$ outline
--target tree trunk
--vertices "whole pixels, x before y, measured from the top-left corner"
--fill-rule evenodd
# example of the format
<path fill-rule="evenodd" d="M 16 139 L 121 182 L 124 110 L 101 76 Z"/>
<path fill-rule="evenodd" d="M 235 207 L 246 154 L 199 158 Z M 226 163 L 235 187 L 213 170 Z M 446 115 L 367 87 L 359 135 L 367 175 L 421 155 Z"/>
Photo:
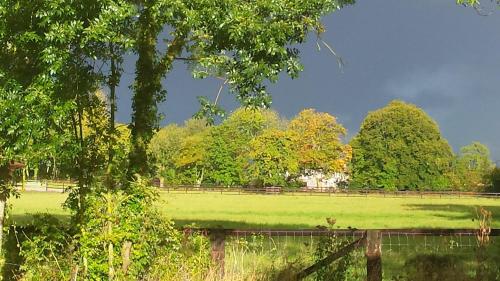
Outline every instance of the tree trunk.
<path fill-rule="evenodd" d="M 133 178 L 134 174 L 148 175 L 150 171 L 147 159 L 147 147 L 155 131 L 159 125 L 159 120 L 157 112 L 157 103 L 164 100 L 166 93 L 162 88 L 161 81 L 164 76 L 169 72 L 177 55 L 181 54 L 185 44 L 187 34 L 179 34 L 169 43 L 166 51 L 163 57 L 158 57 L 156 48 L 157 36 L 162 30 L 164 24 L 153 14 L 155 10 L 148 6 L 151 5 L 148 1 L 141 1 L 143 6 L 138 21 L 138 34 L 136 42 L 136 50 L 138 55 L 138 59 L 136 65 L 136 76 L 134 86 L 134 95 L 132 103 L 133 114 L 132 115 L 132 149 L 129 156 L 129 177 Z"/>
<path fill-rule="evenodd" d="M 204 177 L 204 168 L 202 168 L 199 176 L 198 177 L 196 184 L 197 187 L 200 187 L 203 181 Z"/>
<path fill-rule="evenodd" d="M 113 136 L 115 132 L 115 114 L 117 109 L 116 98 L 116 87 L 118 83 L 119 75 L 114 57 L 111 60 L 111 77 L 109 78 L 108 85 L 110 89 L 109 104 L 110 108 L 109 123 L 109 132 L 110 136 Z M 108 148 L 108 166 L 112 163 L 114 155 L 113 145 L 110 141 Z M 112 44 L 110 44 L 110 53 L 114 56 L 114 49 Z"/>
<path fill-rule="evenodd" d="M 22 172 L 22 186 L 21 190 L 24 191 L 25 191 L 26 185 L 26 180 L 27 168 L 25 168 L 27 167 L 23 168 L 21 172 Z"/>
<path fill-rule="evenodd" d="M 132 149 L 129 156 L 130 160 L 129 177 L 133 178 L 134 174 L 146 175 L 149 174 L 149 170 L 147 158 L 147 146 L 153 135 L 154 129 L 158 126 L 157 107 L 157 96 L 161 91 L 161 80 L 155 68 L 156 64 L 156 30 L 151 26 L 153 20 L 150 9 L 144 8 L 139 18 L 139 35 L 137 39 L 137 47 L 138 59 L 136 65 L 136 75 L 134 87 L 134 94 L 132 104 L 133 113 L 132 118 Z"/>
<path fill-rule="evenodd" d="M 117 187 L 117 183 L 113 174 L 113 162 L 115 154 L 115 147 L 113 146 L 117 140 L 116 138 L 117 134 L 115 124 L 115 116 L 117 109 L 116 88 L 119 82 L 120 78 L 119 61 L 118 62 L 115 46 L 110 42 L 109 48 L 111 55 L 110 61 L 111 67 L 111 73 L 108 79 L 108 86 L 110 90 L 109 99 L 109 112 L 108 127 L 107 132 L 110 139 L 108 143 L 108 158 L 106 170 L 105 185 L 108 189 L 113 190 Z"/>
<path fill-rule="evenodd" d="M 107 236 L 108 236 L 110 240 L 113 234 L 113 223 L 111 219 L 114 215 L 115 209 L 115 207 L 112 200 L 113 196 L 108 191 L 107 213 L 108 219 L 106 227 Z M 114 280 L 115 276 L 114 263 L 114 246 L 112 241 L 110 241 L 109 240 L 107 249 L 108 251 L 108 280 Z"/>
<path fill-rule="evenodd" d="M 6 199 L 4 196 L 1 196 L 0 199 L 0 255 L 4 254 L 3 253 L 3 235 L 4 219 L 5 215 Z"/>

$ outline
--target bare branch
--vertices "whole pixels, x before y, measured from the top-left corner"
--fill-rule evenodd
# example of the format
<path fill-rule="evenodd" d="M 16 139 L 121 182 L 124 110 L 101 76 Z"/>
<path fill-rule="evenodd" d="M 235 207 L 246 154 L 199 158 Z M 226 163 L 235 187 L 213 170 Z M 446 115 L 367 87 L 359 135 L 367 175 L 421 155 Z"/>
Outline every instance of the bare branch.
<path fill-rule="evenodd" d="M 184 57 L 175 57 L 174 60 L 189 61 L 198 61 L 198 59 L 196 58 L 192 58 L 186 57 L 188 58 Z"/>
<path fill-rule="evenodd" d="M 320 42 L 334 55 L 337 60 L 338 66 L 342 73 L 343 73 L 343 69 L 345 65 L 345 64 L 341 56 L 339 56 L 335 50 L 328 44 L 323 40 L 320 38 L 319 37 Z M 319 47 L 319 44 L 318 45 Z"/>
<path fill-rule="evenodd" d="M 228 83 L 228 81 L 226 78 L 223 83 L 220 86 L 215 100 L 214 105 L 217 105 L 219 98 L 224 86 Z"/>
<path fill-rule="evenodd" d="M 493 14 L 493 10 L 485 11 L 480 5 L 476 5 L 473 7 L 477 14 L 481 16 L 489 16 Z"/>

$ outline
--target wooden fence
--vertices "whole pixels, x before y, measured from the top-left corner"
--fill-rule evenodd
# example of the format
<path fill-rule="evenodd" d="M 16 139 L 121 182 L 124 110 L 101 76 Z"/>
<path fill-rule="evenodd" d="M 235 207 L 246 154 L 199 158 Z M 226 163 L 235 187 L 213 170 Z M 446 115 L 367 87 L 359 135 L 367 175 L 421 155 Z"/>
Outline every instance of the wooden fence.
<path fill-rule="evenodd" d="M 367 280 L 372 281 L 382 281 L 382 238 L 385 236 L 393 236 L 398 235 L 431 237 L 456 236 L 462 236 L 475 237 L 479 233 L 477 229 L 372 229 L 368 230 L 348 229 L 340 229 L 332 231 L 325 229 L 306 229 L 288 230 L 270 229 L 266 230 L 248 229 L 243 230 L 233 229 L 203 229 L 198 230 L 210 237 L 211 245 L 211 257 L 220 275 L 224 275 L 225 259 L 225 251 L 226 239 L 229 237 L 244 237 L 252 235 L 261 235 L 269 237 L 301 237 L 333 235 L 340 237 L 352 237 L 353 241 L 345 247 L 314 264 L 297 273 L 296 280 L 301 280 L 321 268 L 344 256 L 357 248 L 364 247 L 365 251 Z M 500 236 L 500 229 L 492 229 L 488 236 Z"/>
<path fill-rule="evenodd" d="M 209 193 L 216 193 L 228 195 L 253 195 L 257 194 L 264 195 L 305 196 L 351 197 L 375 197 L 398 198 L 406 198 L 410 197 L 415 198 L 489 198 L 500 199 L 500 193 L 484 192 L 443 191 L 388 191 L 381 189 L 343 189 L 325 188 L 307 189 L 303 188 L 287 189 L 279 187 L 257 188 L 234 186 L 230 187 L 212 186 L 203 186 L 199 187 L 190 185 L 172 185 L 160 186 L 158 182 L 154 182 L 162 192 L 171 193 L 198 194 Z M 66 192 L 71 188 L 77 186 L 77 182 L 66 180 L 53 180 L 49 181 L 39 181 L 41 182 L 29 181 L 24 184 L 24 190 L 31 191 Z M 23 190 L 23 183 L 17 183 L 17 188 Z M 29 187 L 35 183 L 38 187 Z"/>
<path fill-rule="evenodd" d="M 34 181 L 30 180 L 25 182 L 17 182 L 15 187 L 19 190 L 24 191 L 35 191 L 54 192 L 58 192 L 62 193 L 66 192 L 70 189 L 77 186 L 77 183 L 74 181 L 66 180 Z"/>
<path fill-rule="evenodd" d="M 408 197 L 421 198 L 490 198 L 500 199 L 500 193 L 482 192 L 443 191 L 388 191 L 380 189 L 335 189 L 331 188 L 315 189 L 306 189 L 302 188 L 292 189 L 286 189 L 278 187 L 262 188 L 232 187 L 206 186 L 199 187 L 178 185 L 174 186 L 170 185 L 168 186 L 160 187 L 161 190 L 170 193 L 188 193 L 192 194 L 213 193 L 217 193 L 231 195 L 250 195 L 254 194 L 271 195 L 304 196 L 318 196 L 341 197 L 369 197 L 371 196 L 393 198 L 404 198 Z"/>

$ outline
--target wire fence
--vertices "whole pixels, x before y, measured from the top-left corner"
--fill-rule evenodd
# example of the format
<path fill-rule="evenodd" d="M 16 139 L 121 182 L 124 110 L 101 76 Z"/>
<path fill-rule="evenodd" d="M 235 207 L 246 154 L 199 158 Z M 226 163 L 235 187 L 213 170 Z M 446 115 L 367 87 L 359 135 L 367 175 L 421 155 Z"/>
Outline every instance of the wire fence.
<path fill-rule="evenodd" d="M 294 243 L 297 242 L 306 243 L 311 246 L 317 238 L 328 235 L 338 237 L 339 239 L 352 240 L 365 236 L 367 231 L 376 231 L 381 233 L 382 241 L 382 246 L 392 249 L 394 247 L 413 247 L 417 246 L 427 248 L 436 245 L 446 245 L 450 248 L 468 248 L 477 246 L 477 242 L 476 238 L 478 234 L 478 229 L 378 229 L 367 230 L 349 229 L 340 229 L 336 230 L 320 229 L 306 229 L 288 230 L 270 229 L 266 230 L 250 229 L 223 229 L 225 237 L 235 240 L 254 240 L 258 238 L 266 240 L 267 244 L 276 246 L 280 243 L 288 244 L 288 242 Z M 489 236 L 494 237 L 500 237 L 500 229 L 492 229 Z M 221 230 L 214 229 L 208 229 L 203 232 L 208 233 Z"/>
<path fill-rule="evenodd" d="M 453 256 L 469 265 L 474 264 L 479 246 L 477 241 L 478 229 L 384 229 L 374 230 L 340 229 L 331 231 L 326 229 L 299 229 L 295 230 L 261 229 L 207 229 L 202 231 L 208 235 L 215 233 L 224 233 L 219 238 L 224 240 L 215 251 L 225 251 L 225 269 L 231 272 L 240 272 L 255 267 L 264 267 L 280 259 L 291 261 L 298 259 L 306 260 L 306 264 L 313 262 L 313 254 L 320 245 L 320 238 L 327 235 L 333 236 L 342 241 L 352 242 L 367 236 L 367 232 L 378 233 L 380 249 L 380 257 L 383 262 L 384 271 L 390 276 L 399 272 L 405 267 L 405 262 L 417 256 L 426 255 Z M 491 243 L 487 251 L 493 258 L 494 263 L 500 265 L 500 229 L 492 229 L 490 233 Z M 368 248 L 359 247 L 354 251 L 358 264 L 363 272 L 365 254 Z M 224 245 L 221 250 L 220 245 Z"/>

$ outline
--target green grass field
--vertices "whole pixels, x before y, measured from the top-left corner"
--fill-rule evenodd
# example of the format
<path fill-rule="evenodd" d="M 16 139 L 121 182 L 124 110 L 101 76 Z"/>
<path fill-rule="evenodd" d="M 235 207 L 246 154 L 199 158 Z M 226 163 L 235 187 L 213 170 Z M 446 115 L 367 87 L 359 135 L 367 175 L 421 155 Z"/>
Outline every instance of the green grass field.
<path fill-rule="evenodd" d="M 472 220 L 476 217 L 476 206 L 483 206 L 493 212 L 493 228 L 500 228 L 500 200 L 496 199 L 456 198 L 404 198 L 356 197 L 290 196 L 264 195 L 223 195 L 215 193 L 195 194 L 172 194 L 162 193 L 159 208 L 179 224 L 195 223 L 199 226 L 206 227 L 222 226 L 226 228 L 312 228 L 318 225 L 324 225 L 326 217 L 337 218 L 337 227 L 342 228 L 353 227 L 362 229 L 370 228 L 476 228 L 478 223 Z M 19 199 L 12 199 L 12 219 L 19 223 L 26 223 L 30 218 L 29 214 L 40 213 L 48 213 L 64 218 L 69 215 L 61 207 L 66 195 L 55 193 L 48 193 L 24 192 Z"/>

